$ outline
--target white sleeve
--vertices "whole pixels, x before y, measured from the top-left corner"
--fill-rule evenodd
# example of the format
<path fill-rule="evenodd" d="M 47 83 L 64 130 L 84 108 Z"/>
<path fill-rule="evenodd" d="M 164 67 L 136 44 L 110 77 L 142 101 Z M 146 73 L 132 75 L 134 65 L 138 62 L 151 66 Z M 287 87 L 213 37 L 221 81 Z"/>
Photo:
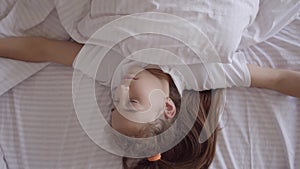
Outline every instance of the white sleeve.
<path fill-rule="evenodd" d="M 72 66 L 75 70 L 79 71 L 90 78 L 95 80 L 99 84 L 109 87 L 111 86 L 111 82 L 114 72 L 121 61 L 122 61 L 123 57 L 119 54 L 116 52 L 112 50 L 106 57 L 102 58 L 98 56 L 99 51 L 104 49 L 100 47 L 96 47 L 92 45 L 85 45 L 84 49 L 78 54 L 74 61 Z"/>
<path fill-rule="evenodd" d="M 2 149 L 0 146 L 0 168 L 3 169 L 7 169 L 7 166 L 4 155 L 2 151 Z"/>
<path fill-rule="evenodd" d="M 233 86 L 240 87 L 249 87 L 251 83 L 251 79 L 250 75 L 245 58 L 243 54 L 244 53 L 236 53 L 231 63 L 226 64 L 222 63 L 215 63 L 197 64 L 191 65 L 189 66 L 195 77 L 197 82 L 196 86 L 186 83 L 185 85 L 187 89 L 192 89 L 201 91 L 202 90 L 208 90 L 213 89 L 233 87 Z"/>
<path fill-rule="evenodd" d="M 199 91 L 215 89 L 222 88 L 226 88 L 235 86 L 238 87 L 249 87 L 251 83 L 251 79 L 250 75 L 245 58 L 243 53 L 239 53 L 235 53 L 231 63 L 226 64 L 224 63 L 203 63 L 199 64 L 179 65 L 162 65 L 160 66 L 163 71 L 171 76 L 176 86 L 181 94 L 184 90 L 194 90 Z"/>
<path fill-rule="evenodd" d="M 249 87 L 251 82 L 250 78 L 250 74 L 243 53 L 235 53 L 232 59 L 232 63 L 208 63 L 188 64 L 188 66 L 179 65 L 167 65 L 161 66 L 162 70 L 167 73 L 170 74 L 174 82 L 179 90 L 182 91 L 185 89 L 192 90 L 198 90 L 198 91 L 237 86 L 238 87 Z M 77 57 L 72 66 L 77 70 L 79 70 L 86 75 L 94 79 L 99 83 L 106 86 L 110 86 L 112 78 L 117 67 L 122 61 L 123 57 L 114 52 L 109 57 L 105 57 L 99 65 L 99 58 L 95 57 L 99 51 L 94 48 L 89 48 L 87 54 L 82 57 Z M 189 69 L 191 70 L 187 70 L 187 66 Z"/>

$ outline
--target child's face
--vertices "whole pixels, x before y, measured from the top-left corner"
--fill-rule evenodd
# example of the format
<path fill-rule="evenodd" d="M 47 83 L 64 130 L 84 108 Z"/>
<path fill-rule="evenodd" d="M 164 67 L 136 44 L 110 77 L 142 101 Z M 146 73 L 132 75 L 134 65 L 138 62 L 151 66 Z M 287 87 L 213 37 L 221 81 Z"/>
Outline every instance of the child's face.
<path fill-rule="evenodd" d="M 144 124 L 145 123 L 153 121 L 159 116 L 163 113 L 165 106 L 165 99 L 169 94 L 169 84 L 166 80 L 160 79 L 148 71 L 140 67 L 132 67 L 128 72 L 126 76 L 122 79 L 121 83 L 116 90 L 114 100 L 115 107 L 112 111 L 112 127 L 119 132 L 129 136 L 134 136 L 138 135 L 139 131 Z"/>

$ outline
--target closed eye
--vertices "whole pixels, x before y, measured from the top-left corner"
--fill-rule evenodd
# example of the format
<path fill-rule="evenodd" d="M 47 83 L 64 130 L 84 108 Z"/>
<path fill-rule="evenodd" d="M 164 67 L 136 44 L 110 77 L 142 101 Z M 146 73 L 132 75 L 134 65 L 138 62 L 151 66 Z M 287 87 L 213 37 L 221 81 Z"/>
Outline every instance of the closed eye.
<path fill-rule="evenodd" d="M 120 102 L 119 99 L 114 99 L 113 102 L 115 103 L 119 103 Z"/>
<path fill-rule="evenodd" d="M 138 101 L 133 99 L 130 99 L 130 103 L 138 103 Z"/>

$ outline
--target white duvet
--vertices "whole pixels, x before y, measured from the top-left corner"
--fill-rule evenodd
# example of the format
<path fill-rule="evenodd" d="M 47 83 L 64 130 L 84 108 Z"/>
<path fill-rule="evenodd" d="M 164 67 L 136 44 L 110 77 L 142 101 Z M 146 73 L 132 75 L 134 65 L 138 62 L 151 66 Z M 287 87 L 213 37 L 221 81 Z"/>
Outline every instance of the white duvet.
<path fill-rule="evenodd" d="M 236 50 L 241 39 L 244 28 L 253 22 L 257 13 L 258 7 L 258 0 L 241 0 L 237 2 L 232 2 L 231 0 L 227 0 L 222 3 L 218 3 L 217 1 L 193 0 L 188 3 L 160 0 L 147 0 L 142 3 L 136 0 L 132 0 L 124 2 L 117 0 L 109 1 L 89 0 L 91 1 L 71 0 L 45 0 L 39 1 L 25 0 L 21 1 L 5 0 L 1 4 L 0 37 L 15 36 L 39 36 L 65 40 L 70 37 L 80 43 L 84 43 L 100 28 L 106 24 L 125 15 L 143 12 L 164 12 L 181 17 L 198 27 L 207 37 L 217 50 L 220 60 L 217 62 L 230 62 L 234 51 Z M 186 48 L 177 43 L 172 46 L 166 44 L 160 39 L 151 39 L 149 37 L 136 39 L 135 45 L 126 45 L 126 43 L 121 45 L 122 52 L 133 52 L 151 43 L 170 50 L 176 54 L 180 54 L 187 53 Z M 0 95 L 21 81 L 11 78 L 9 80 L 3 81 L 0 87 Z M 18 63 L 20 70 L 18 73 L 18 79 L 26 79 L 31 73 L 23 73 L 22 68 L 28 66 L 24 63 Z M 31 74 L 33 74 L 46 65 L 31 66 L 34 70 Z M 11 67 L 10 63 L 1 59 L 0 64 L 5 65 L 2 67 Z M 5 70 L 3 76 L 10 70 Z M 197 47 L 202 49 L 202 46 Z"/>

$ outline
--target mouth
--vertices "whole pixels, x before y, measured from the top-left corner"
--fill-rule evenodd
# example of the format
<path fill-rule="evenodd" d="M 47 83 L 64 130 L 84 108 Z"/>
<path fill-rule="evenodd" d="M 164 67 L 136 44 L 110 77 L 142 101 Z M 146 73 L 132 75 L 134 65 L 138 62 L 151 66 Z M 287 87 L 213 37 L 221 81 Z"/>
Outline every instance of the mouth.
<path fill-rule="evenodd" d="M 128 77 L 123 77 L 122 80 L 132 80 L 134 78 Z"/>
<path fill-rule="evenodd" d="M 138 80 L 138 77 L 135 76 L 135 74 L 127 74 L 123 76 L 121 80 L 120 85 L 123 85 L 129 87 L 129 86 L 134 80 Z"/>
<path fill-rule="evenodd" d="M 135 80 L 135 76 L 132 74 L 128 74 L 126 75 L 121 79 L 126 80 Z"/>
<path fill-rule="evenodd" d="M 131 83 L 133 80 L 134 79 L 127 78 L 123 78 L 121 81 L 120 85 L 123 85 L 125 87 L 129 87 Z"/>

